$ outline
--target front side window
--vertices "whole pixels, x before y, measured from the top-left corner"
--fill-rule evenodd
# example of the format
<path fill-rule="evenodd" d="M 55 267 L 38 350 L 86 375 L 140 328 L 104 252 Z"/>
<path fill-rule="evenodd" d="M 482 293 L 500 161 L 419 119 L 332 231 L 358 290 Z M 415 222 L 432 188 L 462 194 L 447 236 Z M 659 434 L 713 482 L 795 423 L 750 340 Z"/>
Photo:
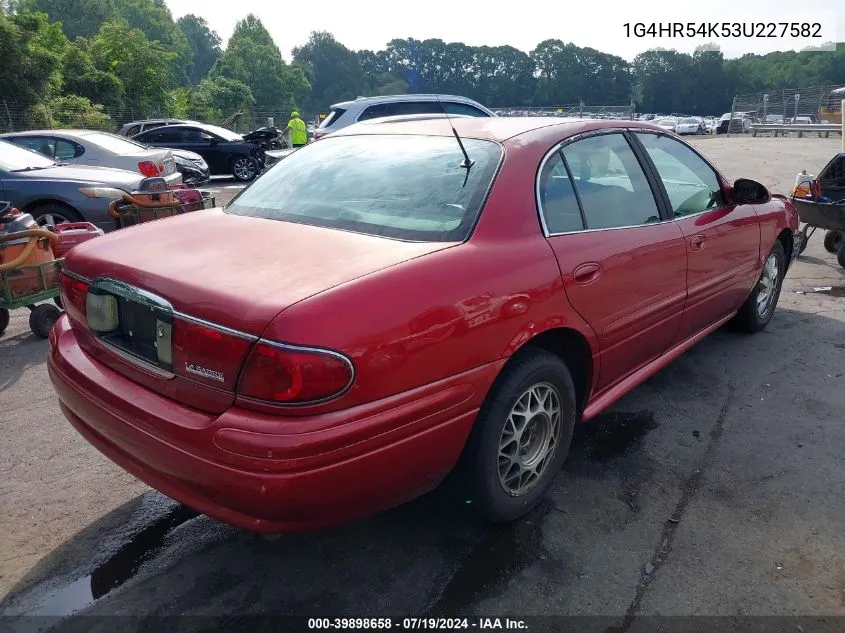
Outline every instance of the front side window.
<path fill-rule="evenodd" d="M 722 206 L 723 200 L 720 183 L 714 171 L 705 161 L 686 145 L 670 137 L 654 134 L 638 133 L 637 136 L 654 164 L 668 195 L 675 218 L 696 214 Z"/>
<path fill-rule="evenodd" d="M 569 167 L 582 204 L 587 229 L 602 229 L 637 226 L 660 221 L 659 211 L 649 183 L 633 151 L 622 133 L 610 133 L 591 136 L 565 146 L 561 152 Z"/>
<path fill-rule="evenodd" d="M 402 240 L 436 242 L 464 241 L 471 232 L 502 157 L 501 145 L 493 142 L 475 139 L 462 139 L 473 165 L 469 170 L 462 167 L 463 155 L 454 137 L 397 135 L 329 136 L 296 151 L 270 169 L 228 205 L 227 212 L 234 214 L 337 229 Z"/>

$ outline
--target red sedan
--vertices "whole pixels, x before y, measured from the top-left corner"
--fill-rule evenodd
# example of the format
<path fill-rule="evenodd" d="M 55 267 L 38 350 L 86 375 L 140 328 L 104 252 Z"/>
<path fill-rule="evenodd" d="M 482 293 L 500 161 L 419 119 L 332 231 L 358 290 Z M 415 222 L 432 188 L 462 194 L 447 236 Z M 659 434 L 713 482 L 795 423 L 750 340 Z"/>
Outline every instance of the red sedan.
<path fill-rule="evenodd" d="M 61 292 L 67 312 L 50 337 L 49 371 L 67 420 L 93 445 L 136 477 L 196 510 L 249 530 L 275 533 L 314 528 L 377 512 L 430 491 L 457 465 L 476 507 L 491 521 L 513 521 L 535 506 L 562 468 L 575 423 L 588 420 L 729 320 L 750 333 L 763 329 L 772 317 L 794 248 L 798 219 L 790 204 L 751 180 L 728 181 L 699 153 L 670 132 L 641 123 L 501 118 L 452 118 L 429 119 L 353 126 L 289 155 L 225 207 L 151 222 L 87 242 L 68 254 Z"/>

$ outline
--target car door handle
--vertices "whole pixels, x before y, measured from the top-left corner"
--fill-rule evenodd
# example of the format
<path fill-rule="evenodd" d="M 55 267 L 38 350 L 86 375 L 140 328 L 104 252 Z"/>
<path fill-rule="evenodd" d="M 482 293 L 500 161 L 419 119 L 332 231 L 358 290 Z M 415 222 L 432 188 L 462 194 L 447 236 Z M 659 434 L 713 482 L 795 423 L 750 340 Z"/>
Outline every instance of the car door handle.
<path fill-rule="evenodd" d="M 576 268 L 573 275 L 575 283 L 582 285 L 586 285 L 595 281 L 600 277 L 601 271 L 601 266 L 596 263 L 587 263 L 581 265 Z"/>
<path fill-rule="evenodd" d="M 705 241 L 705 237 L 702 235 L 696 235 L 691 238 L 690 242 L 690 246 L 691 250 L 696 251 L 702 250 L 704 246 Z"/>

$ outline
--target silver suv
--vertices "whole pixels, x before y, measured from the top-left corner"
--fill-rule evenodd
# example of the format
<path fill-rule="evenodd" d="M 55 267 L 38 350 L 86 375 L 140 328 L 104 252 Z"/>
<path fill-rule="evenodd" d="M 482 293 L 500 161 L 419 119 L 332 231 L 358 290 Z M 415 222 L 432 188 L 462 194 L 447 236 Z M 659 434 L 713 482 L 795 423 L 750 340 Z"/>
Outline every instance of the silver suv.
<path fill-rule="evenodd" d="M 450 115 L 458 115 L 482 117 L 493 117 L 497 115 L 479 103 L 466 97 L 450 95 L 420 94 L 407 94 L 371 97 L 360 97 L 355 100 L 331 105 L 331 111 L 316 130 L 314 136 L 315 140 L 360 121 L 386 117 L 431 114 L 442 114 L 444 109 Z"/>

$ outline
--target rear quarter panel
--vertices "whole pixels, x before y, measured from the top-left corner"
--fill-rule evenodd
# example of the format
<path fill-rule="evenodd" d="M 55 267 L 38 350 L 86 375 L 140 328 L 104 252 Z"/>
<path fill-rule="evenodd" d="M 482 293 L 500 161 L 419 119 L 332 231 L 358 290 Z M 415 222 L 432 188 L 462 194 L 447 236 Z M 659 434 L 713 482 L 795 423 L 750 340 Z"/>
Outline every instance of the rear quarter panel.
<path fill-rule="evenodd" d="M 535 336 L 551 328 L 569 327 L 582 333 L 595 351 L 596 345 L 592 331 L 569 306 L 563 293 L 560 272 L 554 254 L 541 232 L 534 197 L 534 175 L 543 151 L 508 145 L 506 158 L 472 238 L 466 242 L 395 266 L 335 288 L 284 310 L 263 335 L 268 338 L 293 344 L 319 346 L 341 351 L 352 359 L 357 372 L 353 389 L 335 402 L 308 408 L 310 413 L 333 410 L 376 400 L 446 378 L 509 356 Z"/>

